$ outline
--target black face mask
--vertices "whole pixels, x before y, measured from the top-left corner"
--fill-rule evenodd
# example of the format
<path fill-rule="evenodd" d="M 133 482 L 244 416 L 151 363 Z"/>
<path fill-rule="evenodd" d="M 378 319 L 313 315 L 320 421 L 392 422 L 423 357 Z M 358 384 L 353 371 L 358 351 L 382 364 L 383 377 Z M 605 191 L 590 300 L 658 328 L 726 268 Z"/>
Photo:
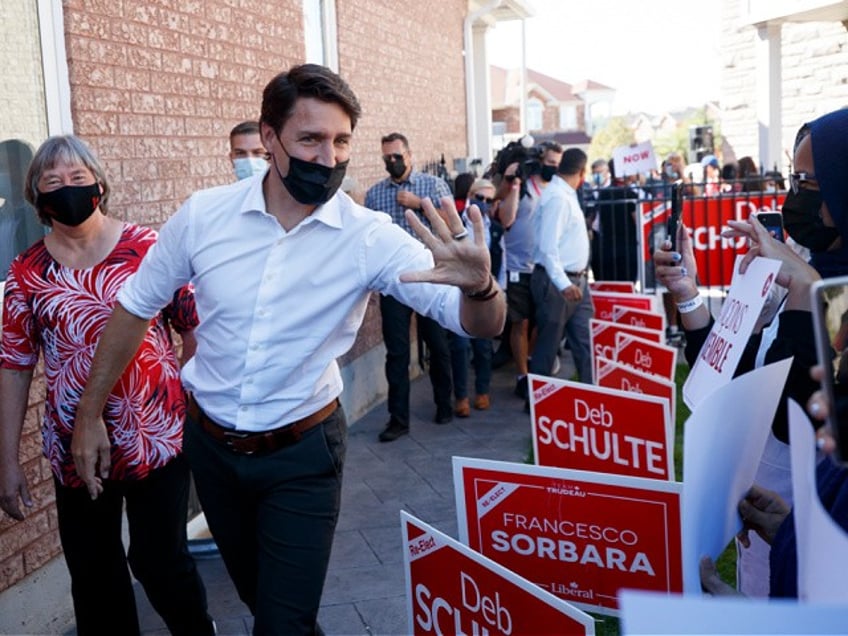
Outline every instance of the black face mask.
<path fill-rule="evenodd" d="M 49 192 L 39 192 L 36 201 L 37 207 L 42 215 L 50 218 L 64 225 L 75 227 L 83 223 L 92 215 L 99 205 L 102 197 L 99 184 L 95 183 L 87 186 L 76 186 L 68 185 Z"/>
<path fill-rule="evenodd" d="M 404 160 L 402 158 L 392 161 L 385 161 L 386 170 L 390 174 L 391 178 L 396 180 L 401 178 L 407 168 Z"/>
<path fill-rule="evenodd" d="M 841 236 L 836 228 L 825 226 L 821 215 L 822 197 L 820 190 L 801 189 L 797 194 L 792 191 L 787 193 L 782 210 L 784 226 L 790 237 L 799 244 L 808 248 L 813 252 L 825 252 Z"/>
<path fill-rule="evenodd" d="M 288 174 L 284 177 L 280 172 L 275 157 L 273 161 L 276 172 L 287 190 L 296 201 L 304 205 L 320 205 L 329 201 L 341 186 L 349 161 L 340 162 L 331 168 L 315 162 L 310 162 L 291 156 L 280 142 L 280 146 L 289 158 L 289 165 Z"/>
<path fill-rule="evenodd" d="M 550 182 L 555 174 L 557 170 L 557 166 L 543 165 L 541 169 L 540 178 L 545 182 Z"/>

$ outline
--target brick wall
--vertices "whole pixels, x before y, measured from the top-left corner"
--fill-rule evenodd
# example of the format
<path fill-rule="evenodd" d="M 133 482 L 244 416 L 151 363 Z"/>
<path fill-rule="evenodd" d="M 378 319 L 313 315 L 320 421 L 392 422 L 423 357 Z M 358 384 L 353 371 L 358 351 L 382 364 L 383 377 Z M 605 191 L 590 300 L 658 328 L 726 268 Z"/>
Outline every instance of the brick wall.
<path fill-rule="evenodd" d="M 783 103 L 781 139 L 783 151 L 781 170 L 787 172 L 787 153 L 791 154 L 796 132 L 802 124 L 828 112 L 848 105 L 848 38 L 845 27 L 840 22 L 811 22 L 807 23 L 785 23 L 781 29 L 782 75 L 781 87 Z M 725 0 L 723 4 L 721 46 L 722 75 L 721 79 L 722 135 L 731 146 L 737 158 L 747 155 L 757 158 L 759 154 L 756 103 L 756 57 L 757 31 L 753 26 L 739 27 L 744 3 L 740 0 Z"/>
<path fill-rule="evenodd" d="M 177 4 L 168 0 L 64 0 L 64 10 L 73 120 L 76 134 L 88 141 L 102 159 L 113 189 L 110 212 L 118 218 L 156 227 L 165 221 L 192 191 L 233 180 L 227 155 L 229 128 L 243 119 L 258 118 L 263 87 L 277 73 L 304 58 L 301 1 L 287 0 L 270 5 L 258 0 L 183 0 Z M 444 154 L 449 166 L 455 156 L 466 156 L 465 93 L 462 39 L 466 0 L 443 0 L 437 16 L 428 3 L 403 4 L 370 0 L 337 0 L 340 70 L 360 99 L 364 113 L 355 134 L 350 172 L 363 190 L 385 176 L 378 139 L 394 129 L 408 135 L 418 165 Z M 34 383 L 21 454 L 37 505 L 22 524 L 0 519 L 0 592 L 59 554 L 50 470 L 42 458 L 39 429 L 43 391 L 40 378 Z M 381 342 L 377 300 L 372 298 L 359 339 L 343 362 L 349 362 Z M 36 74 L 29 73 L 20 83 L 29 89 L 40 90 Z M 4 19 L 13 4 L 34 5 L 23 0 L 4 0 L 0 14 Z M 0 97 L 0 118 L 11 111 L 6 93 Z M 9 34 L 0 46 L 19 46 Z M 9 28 L 21 22 L 2 20 Z"/>

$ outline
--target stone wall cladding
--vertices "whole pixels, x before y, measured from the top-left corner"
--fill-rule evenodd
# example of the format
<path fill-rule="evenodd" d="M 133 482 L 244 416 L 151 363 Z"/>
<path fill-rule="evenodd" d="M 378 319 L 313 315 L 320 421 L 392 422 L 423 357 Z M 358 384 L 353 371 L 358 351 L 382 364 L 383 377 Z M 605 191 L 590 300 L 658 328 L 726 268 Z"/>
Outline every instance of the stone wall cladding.
<path fill-rule="evenodd" d="M 838 22 L 785 23 L 781 29 L 782 73 L 782 164 L 778 168 L 786 175 L 797 129 L 804 123 L 833 110 L 848 106 L 848 39 L 845 26 Z M 722 133 L 733 149 L 737 158 L 748 154 L 758 160 L 758 121 L 756 109 L 756 58 L 757 30 L 752 26 L 741 26 L 743 4 L 742 0 L 724 0 L 723 5 L 721 48 L 722 77 L 721 84 Z"/>

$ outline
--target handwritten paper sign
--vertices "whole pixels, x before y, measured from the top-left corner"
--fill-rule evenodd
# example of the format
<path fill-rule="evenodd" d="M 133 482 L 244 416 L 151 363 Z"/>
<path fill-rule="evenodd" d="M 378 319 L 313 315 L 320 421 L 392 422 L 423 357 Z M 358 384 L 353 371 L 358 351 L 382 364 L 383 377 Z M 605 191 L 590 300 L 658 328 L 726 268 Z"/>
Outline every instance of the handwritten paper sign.
<path fill-rule="evenodd" d="M 744 275 L 738 274 L 740 257 L 736 260 L 734 280 L 727 297 L 723 302 L 720 314 L 709 334 L 683 387 L 683 399 L 691 411 L 710 393 L 731 380 L 750 336 L 780 267 L 780 261 L 758 257 L 750 263 Z"/>
<path fill-rule="evenodd" d="M 649 172 L 657 169 L 657 162 L 651 141 L 647 140 L 644 142 L 617 147 L 613 151 L 613 158 L 615 173 L 618 176 L 625 176 Z"/>

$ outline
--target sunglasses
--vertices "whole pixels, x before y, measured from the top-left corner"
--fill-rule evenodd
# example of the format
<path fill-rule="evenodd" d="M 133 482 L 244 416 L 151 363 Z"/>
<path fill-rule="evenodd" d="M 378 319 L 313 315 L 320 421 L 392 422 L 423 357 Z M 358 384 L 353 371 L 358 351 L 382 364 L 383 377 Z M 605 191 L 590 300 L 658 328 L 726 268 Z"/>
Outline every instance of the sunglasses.
<path fill-rule="evenodd" d="M 805 172 L 794 172 L 789 174 L 789 182 L 791 190 L 794 194 L 798 194 L 802 183 L 810 183 L 817 184 L 817 180 L 814 174 Z"/>
<path fill-rule="evenodd" d="M 393 162 L 398 162 L 403 160 L 403 154 L 394 153 L 392 154 L 384 155 L 383 158 L 384 162 L 388 163 Z"/>
<path fill-rule="evenodd" d="M 475 196 L 474 194 L 474 199 L 479 202 L 484 202 L 490 205 L 494 203 L 494 198 L 488 197 L 483 196 L 485 195 L 476 194 Z"/>

